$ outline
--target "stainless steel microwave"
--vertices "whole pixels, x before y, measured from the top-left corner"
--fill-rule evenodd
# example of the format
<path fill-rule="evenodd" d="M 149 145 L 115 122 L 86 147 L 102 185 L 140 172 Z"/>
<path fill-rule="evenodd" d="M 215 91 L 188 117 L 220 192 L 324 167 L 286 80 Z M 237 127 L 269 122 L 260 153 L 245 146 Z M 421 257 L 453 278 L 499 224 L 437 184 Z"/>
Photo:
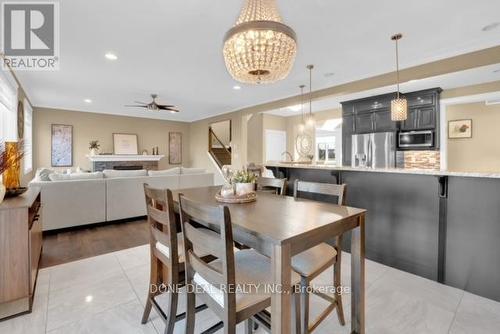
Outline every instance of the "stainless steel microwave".
<path fill-rule="evenodd" d="M 403 131 L 399 132 L 398 139 L 398 148 L 408 149 L 415 148 L 415 149 L 434 148 L 434 131 L 430 130 L 423 130 L 421 131 Z"/>

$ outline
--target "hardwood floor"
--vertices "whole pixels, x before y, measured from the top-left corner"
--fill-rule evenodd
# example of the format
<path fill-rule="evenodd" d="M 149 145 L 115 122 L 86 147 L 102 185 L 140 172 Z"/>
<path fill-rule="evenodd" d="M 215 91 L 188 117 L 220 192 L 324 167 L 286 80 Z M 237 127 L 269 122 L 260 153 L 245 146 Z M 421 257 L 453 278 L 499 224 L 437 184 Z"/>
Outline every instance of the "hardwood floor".
<path fill-rule="evenodd" d="M 52 234 L 44 235 L 43 242 L 43 249 L 40 264 L 40 268 L 44 268 L 64 263 L 78 260 L 124 249 L 146 244 L 149 242 L 149 233 L 146 219 L 131 221 L 99 226 L 95 226 Z"/>

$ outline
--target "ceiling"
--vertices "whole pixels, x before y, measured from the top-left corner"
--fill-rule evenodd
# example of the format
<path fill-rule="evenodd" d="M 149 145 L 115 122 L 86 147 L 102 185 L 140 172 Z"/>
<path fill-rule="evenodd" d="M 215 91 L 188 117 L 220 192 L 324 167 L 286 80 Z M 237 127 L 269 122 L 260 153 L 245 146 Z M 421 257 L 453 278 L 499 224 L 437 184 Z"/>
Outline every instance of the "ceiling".
<path fill-rule="evenodd" d="M 495 64 L 443 75 L 405 82 L 400 85 L 401 92 L 412 92 L 432 88 L 439 87 L 444 90 L 490 82 L 500 81 L 500 64 Z M 392 85 L 370 90 L 347 95 L 337 96 L 313 101 L 312 106 L 313 113 L 341 107 L 341 102 L 347 101 L 394 92 L 396 87 Z M 300 115 L 301 111 L 295 106 L 288 107 L 270 110 L 265 113 L 286 117 Z M 307 102 L 304 105 L 304 112 L 309 112 L 309 106 Z M 489 97 L 496 96 L 500 97 L 500 92 L 488 95 Z M 466 96 L 460 101 L 467 101 Z M 471 101 L 475 99 L 471 97 Z"/>
<path fill-rule="evenodd" d="M 362 0 L 278 0 L 283 20 L 296 31 L 300 43 L 296 63 L 289 77 L 275 84 L 258 86 L 243 85 L 241 90 L 231 89 L 236 83 L 226 71 L 221 51 L 223 34 L 235 23 L 242 1 L 228 0 L 213 1 L 191 0 L 148 0 L 134 1 L 112 0 L 72 0 L 60 2 L 61 40 L 60 70 L 52 72 L 20 72 L 16 73 L 34 106 L 184 121 L 192 121 L 299 94 L 299 84 L 307 82 L 306 64 L 315 64 L 313 90 L 320 89 L 388 72 L 394 70 L 394 45 L 389 38 L 393 33 L 402 32 L 404 37 L 400 45 L 401 68 L 408 67 L 500 44 L 500 28 L 482 32 L 484 26 L 500 21 L 500 2 L 496 0 L 440 0 L 405 1 L 403 6 L 399 0 L 366 1 Z M 177 114 L 163 113 L 127 108 L 123 106 L 137 100 L 147 102 L 151 93 L 159 93 L 158 103 L 176 104 L 183 111 Z M 119 57 L 116 61 L 107 60 L 103 54 L 111 51 Z M 91 99 L 93 103 L 85 103 L 83 99 Z"/>

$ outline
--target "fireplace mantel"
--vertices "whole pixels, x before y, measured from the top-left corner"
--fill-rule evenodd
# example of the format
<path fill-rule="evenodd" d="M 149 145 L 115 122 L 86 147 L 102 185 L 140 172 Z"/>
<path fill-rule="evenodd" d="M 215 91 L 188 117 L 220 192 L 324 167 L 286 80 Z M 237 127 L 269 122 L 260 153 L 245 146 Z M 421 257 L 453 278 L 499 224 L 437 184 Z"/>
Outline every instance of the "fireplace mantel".
<path fill-rule="evenodd" d="M 92 165 L 92 172 L 101 171 L 107 169 L 137 169 L 158 170 L 158 163 L 165 155 L 94 155 L 96 156 L 87 155 L 85 156 L 91 161 Z"/>
<path fill-rule="evenodd" d="M 86 156 L 90 161 L 95 162 L 104 162 L 127 161 L 157 161 L 161 160 L 164 156 L 165 155 L 96 155 L 92 156 L 90 155 L 86 155 Z"/>

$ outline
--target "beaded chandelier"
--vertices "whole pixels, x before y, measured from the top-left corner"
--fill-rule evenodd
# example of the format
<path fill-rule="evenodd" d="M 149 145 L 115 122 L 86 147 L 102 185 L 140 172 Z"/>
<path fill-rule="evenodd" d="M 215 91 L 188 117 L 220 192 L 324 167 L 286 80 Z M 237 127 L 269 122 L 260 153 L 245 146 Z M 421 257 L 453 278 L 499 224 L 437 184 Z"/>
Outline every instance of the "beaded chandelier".
<path fill-rule="evenodd" d="M 391 40 L 395 41 L 396 51 L 396 62 L 397 84 L 397 97 L 391 101 L 391 121 L 403 121 L 407 120 L 408 114 L 408 106 L 406 98 L 400 96 L 400 92 L 399 85 L 400 81 L 399 74 L 399 58 L 398 41 L 402 38 L 402 34 L 396 34 L 391 37 Z"/>
<path fill-rule="evenodd" d="M 234 27 L 227 32 L 224 39 L 223 53 L 227 69 L 234 79 L 241 82 L 253 84 L 270 83 L 284 79 L 289 73 L 294 63 L 297 50 L 297 40 L 295 32 L 288 26 L 283 24 L 277 8 L 275 0 L 245 0 L 244 6 Z"/>

